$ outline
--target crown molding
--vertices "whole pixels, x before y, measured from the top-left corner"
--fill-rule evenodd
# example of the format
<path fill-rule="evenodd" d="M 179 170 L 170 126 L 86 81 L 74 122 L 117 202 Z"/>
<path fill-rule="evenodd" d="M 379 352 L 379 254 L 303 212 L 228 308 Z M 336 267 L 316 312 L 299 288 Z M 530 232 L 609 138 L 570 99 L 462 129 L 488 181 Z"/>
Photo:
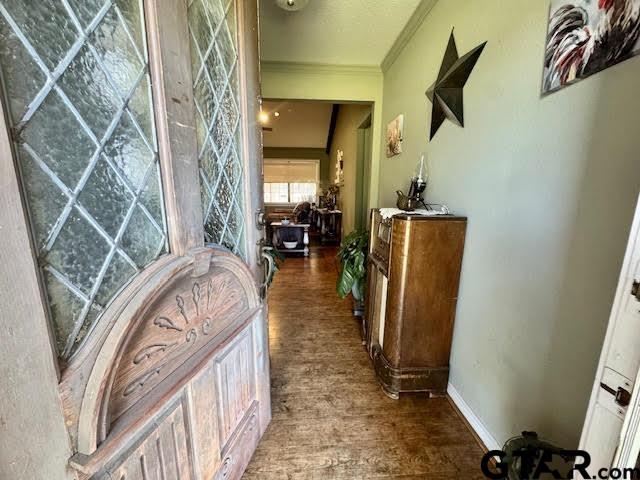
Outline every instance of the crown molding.
<path fill-rule="evenodd" d="M 369 75 L 378 76 L 382 74 L 382 70 L 379 66 L 365 65 L 344 65 L 320 63 L 292 62 L 268 61 L 261 61 L 261 71 L 277 73 L 287 73 L 332 74 L 359 75 Z"/>
<path fill-rule="evenodd" d="M 421 1 L 385 57 L 381 65 L 382 72 L 386 72 L 390 68 L 422 24 L 427 16 L 436 4 L 438 0 L 421 0 Z"/>

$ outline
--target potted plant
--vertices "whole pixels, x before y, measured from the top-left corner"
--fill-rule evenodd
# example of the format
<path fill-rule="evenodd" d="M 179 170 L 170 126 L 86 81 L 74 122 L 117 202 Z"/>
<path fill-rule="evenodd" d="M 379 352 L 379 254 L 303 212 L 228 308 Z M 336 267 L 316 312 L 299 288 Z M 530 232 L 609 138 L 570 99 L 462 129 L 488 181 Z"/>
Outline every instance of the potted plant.
<path fill-rule="evenodd" d="M 368 242 L 369 236 L 367 231 L 353 231 L 344 238 L 339 249 L 338 255 L 341 265 L 341 270 L 339 274 L 336 286 L 337 292 L 340 297 L 345 298 L 350 292 L 354 300 L 354 315 L 359 316 L 364 316 L 364 294 L 366 274 L 366 260 L 368 249 Z"/>
<path fill-rule="evenodd" d="M 285 259 L 281 252 L 271 246 L 263 246 L 261 251 L 262 261 L 265 266 L 265 280 L 262 286 L 263 292 L 263 296 L 266 296 L 267 291 L 273 280 L 277 271 L 279 271 L 281 265 Z"/>

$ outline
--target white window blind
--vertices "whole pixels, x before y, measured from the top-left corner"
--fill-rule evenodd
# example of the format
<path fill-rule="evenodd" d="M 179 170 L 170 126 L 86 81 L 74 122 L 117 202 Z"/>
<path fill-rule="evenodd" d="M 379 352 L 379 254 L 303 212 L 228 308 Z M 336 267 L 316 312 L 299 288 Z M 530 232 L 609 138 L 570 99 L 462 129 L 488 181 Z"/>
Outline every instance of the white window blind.
<path fill-rule="evenodd" d="M 318 183 L 319 179 L 319 161 L 315 160 L 265 160 L 264 169 L 264 183 Z"/>

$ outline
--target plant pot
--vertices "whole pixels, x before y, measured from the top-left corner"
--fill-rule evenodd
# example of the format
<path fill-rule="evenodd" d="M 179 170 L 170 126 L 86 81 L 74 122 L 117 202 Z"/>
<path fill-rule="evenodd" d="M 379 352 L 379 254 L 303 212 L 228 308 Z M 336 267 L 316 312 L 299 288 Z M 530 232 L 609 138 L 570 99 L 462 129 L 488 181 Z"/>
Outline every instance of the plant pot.
<path fill-rule="evenodd" d="M 357 281 L 352 287 L 353 309 L 353 315 L 359 317 L 364 317 L 364 299 L 360 289 L 360 285 Z"/>
<path fill-rule="evenodd" d="M 365 308 L 364 301 L 353 298 L 353 315 L 357 317 L 363 317 L 365 312 L 364 313 Z"/>

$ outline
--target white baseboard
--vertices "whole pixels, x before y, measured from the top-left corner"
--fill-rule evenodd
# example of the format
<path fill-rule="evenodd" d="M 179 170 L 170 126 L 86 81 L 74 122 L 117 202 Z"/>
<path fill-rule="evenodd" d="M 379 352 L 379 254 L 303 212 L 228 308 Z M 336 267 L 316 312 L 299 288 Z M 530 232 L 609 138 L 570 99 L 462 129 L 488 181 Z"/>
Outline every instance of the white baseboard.
<path fill-rule="evenodd" d="M 474 413 L 470 407 L 464 400 L 454 386 L 450 382 L 448 385 L 447 392 L 449 396 L 463 415 L 488 450 L 501 450 L 502 446 L 489 431 L 479 417 Z"/>

